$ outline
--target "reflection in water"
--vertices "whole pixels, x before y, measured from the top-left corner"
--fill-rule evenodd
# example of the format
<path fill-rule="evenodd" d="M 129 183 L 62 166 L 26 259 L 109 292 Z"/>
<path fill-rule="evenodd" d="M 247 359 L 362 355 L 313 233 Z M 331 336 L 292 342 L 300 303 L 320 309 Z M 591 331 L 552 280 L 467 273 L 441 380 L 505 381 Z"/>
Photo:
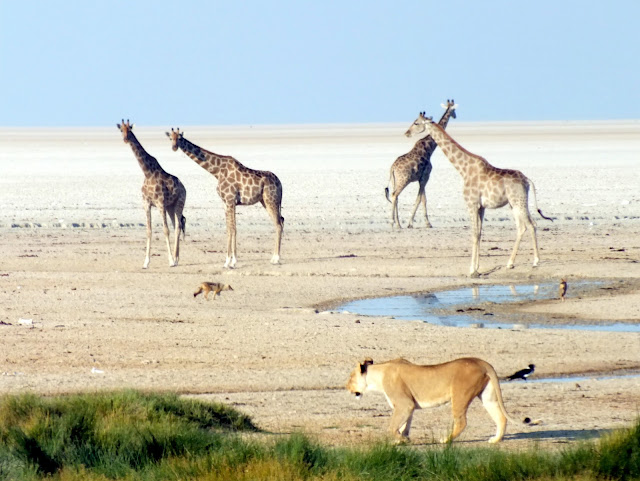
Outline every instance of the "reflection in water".
<path fill-rule="evenodd" d="M 548 300 L 557 298 L 557 284 L 516 285 L 476 285 L 471 287 L 411 296 L 399 296 L 358 300 L 347 303 L 338 308 L 337 312 L 351 312 L 373 316 L 387 316 L 407 320 L 418 320 L 434 324 L 453 327 L 467 327 L 479 324 L 478 319 L 468 312 L 478 314 L 492 304 L 538 300 Z M 532 324 L 526 325 L 509 323 L 493 322 L 486 315 L 481 319 L 484 327 L 509 329 L 518 328 L 537 328 L 629 332 L 640 332 L 640 324 L 615 323 L 609 324 Z M 580 284 L 584 286 L 598 284 L 593 282 L 586 281 Z M 478 308 L 481 303 L 484 308 Z M 439 314 L 444 311 L 448 313 Z"/>
<path fill-rule="evenodd" d="M 437 305 L 439 301 L 437 295 L 433 293 L 427 293 L 429 294 L 425 294 L 412 296 L 416 301 L 418 304 L 424 306 Z"/>
<path fill-rule="evenodd" d="M 499 303 L 528 300 L 543 299 L 551 299 L 555 297 L 554 284 L 544 284 L 542 291 L 539 284 L 531 285 L 511 285 L 475 285 L 471 287 L 439 292 L 435 294 L 443 306 L 441 307 L 453 307 L 459 305 L 486 303 Z"/>

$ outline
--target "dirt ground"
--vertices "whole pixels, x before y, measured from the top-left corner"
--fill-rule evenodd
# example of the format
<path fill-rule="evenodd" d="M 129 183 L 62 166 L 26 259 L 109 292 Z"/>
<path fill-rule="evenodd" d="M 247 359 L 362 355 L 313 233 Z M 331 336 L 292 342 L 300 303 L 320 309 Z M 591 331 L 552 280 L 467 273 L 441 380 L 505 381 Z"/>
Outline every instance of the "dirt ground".
<path fill-rule="evenodd" d="M 235 270 L 222 270 L 224 233 L 196 229 L 186 237 L 178 267 L 168 268 L 163 236 L 154 234 L 151 268 L 143 271 L 145 229 L 46 229 L 4 228 L 0 233 L 1 262 L 0 269 L 0 392 L 55 394 L 127 388 L 172 392 L 231 404 L 251 416 L 261 429 L 279 434 L 302 431 L 334 445 L 360 444 L 383 435 L 391 413 L 382 394 L 368 393 L 358 401 L 343 389 L 351 369 L 367 356 L 378 362 L 402 356 L 416 363 L 436 363 L 464 356 L 477 356 L 490 362 L 503 377 L 534 362 L 537 371 L 530 381 L 501 382 L 506 406 L 513 419 L 532 418 L 536 425 L 509 424 L 502 450 L 534 445 L 558 447 L 633 423 L 640 411 L 640 333 L 547 329 L 484 329 L 445 327 L 390 318 L 335 313 L 332 309 L 344 301 L 360 298 L 431 292 L 478 284 L 556 283 L 564 276 L 569 282 L 568 299 L 516 303 L 495 307 L 495 313 L 515 324 L 541 319 L 550 324 L 566 322 L 637 322 L 640 318 L 640 225 L 637 221 L 586 228 L 583 223 L 547 224 L 538 230 L 542 261 L 538 268 L 531 268 L 531 245 L 525 238 L 513 270 L 504 269 L 515 235 L 513 223 L 486 224 L 481 249 L 481 278 L 469 279 L 470 233 L 464 225 L 392 231 L 388 226 L 361 230 L 325 231 L 319 228 L 285 230 L 281 265 L 269 265 L 272 234 L 267 228 L 256 235 L 239 226 L 239 262 Z M 429 444 L 449 428 L 449 407 L 420 410 L 414 418 L 412 437 L 415 444 Z M 473 402 L 461 443 L 484 444 L 496 429 L 479 402 Z M 192 295 L 199 283 L 206 280 L 229 283 L 235 289 L 209 301 Z M 605 280 L 590 289 L 572 290 L 572 283 L 581 280 Z"/>

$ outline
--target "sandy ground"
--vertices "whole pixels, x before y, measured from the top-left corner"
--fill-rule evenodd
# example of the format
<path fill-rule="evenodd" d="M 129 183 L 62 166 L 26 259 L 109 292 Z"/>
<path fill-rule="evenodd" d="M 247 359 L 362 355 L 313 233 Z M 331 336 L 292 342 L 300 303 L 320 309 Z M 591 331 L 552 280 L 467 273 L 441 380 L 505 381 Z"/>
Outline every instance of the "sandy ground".
<path fill-rule="evenodd" d="M 481 278 L 469 279 L 470 235 L 458 174 L 438 152 L 434 156 L 434 172 L 427 188 L 432 229 L 425 229 L 420 212 L 414 229 L 391 230 L 389 205 L 382 194 L 392 161 L 412 147 L 400 134 L 406 126 L 288 129 L 236 130 L 185 129 L 187 138 L 224 154 L 233 154 L 250 167 L 273 170 L 283 180 L 285 228 L 281 266 L 269 265 L 274 233 L 261 206 L 241 207 L 238 216 L 239 263 L 235 270 L 224 270 L 224 212 L 215 192 L 215 180 L 181 154 L 171 152 L 162 129 L 141 129 L 137 136 L 169 172 L 178 175 L 187 188 L 187 231 L 178 267 L 169 268 L 162 234 L 156 221 L 150 269 L 143 271 L 145 233 L 139 197 L 142 175 L 129 148 L 120 141 L 118 130 L 79 131 L 70 136 L 54 130 L 11 131 L 0 138 L 0 164 L 6 174 L 0 185 L 0 392 L 53 394 L 123 388 L 169 391 L 228 403 L 251 415 L 260 427 L 275 434 L 302 431 L 334 444 L 359 444 L 383 435 L 391 413 L 382 394 L 368 393 L 358 402 L 343 389 L 351 368 L 367 356 L 379 361 L 403 356 L 417 363 L 436 363 L 464 356 L 477 356 L 490 362 L 503 377 L 533 362 L 538 369 L 530 382 L 502 382 L 506 407 L 513 418 L 538 420 L 535 426 L 510 423 L 502 450 L 538 444 L 557 447 L 633 423 L 640 411 L 640 333 L 553 329 L 554 323 L 640 322 L 640 214 L 639 123 L 561 125 L 509 125 L 450 127 L 463 144 L 498 166 L 519 168 L 535 181 L 540 209 L 557 220 L 553 223 L 537 218 L 542 262 L 533 269 L 531 242 L 526 235 L 513 271 L 504 269 L 516 232 L 508 209 L 488 212 L 481 245 Z M 458 328 L 332 311 L 338 305 L 351 299 L 429 292 L 478 284 L 526 284 L 556 282 L 562 277 L 569 279 L 569 298 L 493 306 L 496 315 L 515 324 L 544 320 L 550 329 L 486 329 Z M 429 444 L 449 428 L 449 407 L 418 411 L 411 436 L 416 444 Z M 461 443 L 484 443 L 495 430 L 479 402 L 473 402 Z M 212 301 L 192 297 L 194 289 L 204 280 L 226 282 L 235 288 Z M 401 219 L 405 224 L 418 187 L 413 183 L 401 197 Z M 590 288 L 571 290 L 573 281 L 604 280 Z M 20 149 L 26 143 L 34 147 L 28 155 Z"/>

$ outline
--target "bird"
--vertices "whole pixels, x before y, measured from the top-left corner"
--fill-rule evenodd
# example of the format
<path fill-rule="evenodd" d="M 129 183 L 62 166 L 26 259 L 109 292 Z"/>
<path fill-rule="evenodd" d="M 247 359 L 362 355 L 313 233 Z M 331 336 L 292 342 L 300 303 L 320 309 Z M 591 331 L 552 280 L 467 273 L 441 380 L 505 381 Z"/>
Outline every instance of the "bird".
<path fill-rule="evenodd" d="M 520 370 L 516 372 L 510 376 L 507 377 L 507 380 L 512 381 L 512 380 L 521 379 L 526 381 L 527 378 L 533 373 L 535 369 L 535 365 L 533 364 L 529 364 L 527 368 Z"/>
<path fill-rule="evenodd" d="M 565 279 L 561 279 L 559 286 L 558 293 L 562 301 L 564 301 L 567 290 L 567 283 Z"/>

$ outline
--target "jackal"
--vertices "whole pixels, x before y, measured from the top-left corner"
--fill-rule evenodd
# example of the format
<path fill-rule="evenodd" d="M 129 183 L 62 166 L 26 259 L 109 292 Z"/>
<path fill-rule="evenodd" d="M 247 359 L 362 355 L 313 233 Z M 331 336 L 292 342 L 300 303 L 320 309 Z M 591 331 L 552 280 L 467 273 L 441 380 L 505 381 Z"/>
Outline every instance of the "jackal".
<path fill-rule="evenodd" d="M 226 290 L 234 290 L 231 286 L 227 284 L 218 283 L 214 282 L 203 282 L 198 288 L 194 294 L 193 293 L 194 297 L 204 292 L 204 296 L 208 301 L 208 296 L 209 292 L 213 292 L 213 299 L 215 300 L 216 296 L 220 294 L 221 291 Z"/>

